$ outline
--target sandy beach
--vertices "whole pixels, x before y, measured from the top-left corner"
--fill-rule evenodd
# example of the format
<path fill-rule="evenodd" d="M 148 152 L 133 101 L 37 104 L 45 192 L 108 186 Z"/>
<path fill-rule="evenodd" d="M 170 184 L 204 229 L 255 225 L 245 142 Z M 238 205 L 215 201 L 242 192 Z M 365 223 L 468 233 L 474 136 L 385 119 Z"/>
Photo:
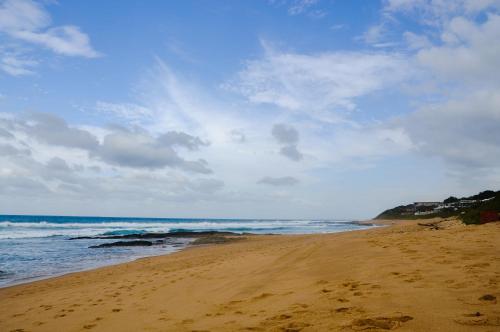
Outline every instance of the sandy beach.
<path fill-rule="evenodd" d="M 195 247 L 170 255 L 142 259 L 133 262 L 0 289 L 0 331 L 353 331 L 364 330 L 436 331 L 500 331 L 500 222 L 476 226 L 464 226 L 459 221 L 449 220 L 433 226 L 423 226 L 414 221 L 394 223 L 387 227 L 335 234 L 279 236 L 249 236 L 244 240 L 226 244 Z"/>

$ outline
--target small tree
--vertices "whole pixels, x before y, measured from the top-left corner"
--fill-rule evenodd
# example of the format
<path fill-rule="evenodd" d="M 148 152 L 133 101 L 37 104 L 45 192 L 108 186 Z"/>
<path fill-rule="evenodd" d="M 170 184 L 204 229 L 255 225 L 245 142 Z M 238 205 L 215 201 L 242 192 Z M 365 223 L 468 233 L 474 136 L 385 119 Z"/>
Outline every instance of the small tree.
<path fill-rule="evenodd" d="M 450 196 L 450 197 L 444 200 L 443 202 L 446 204 L 454 203 L 459 201 L 459 199 L 453 196 Z"/>

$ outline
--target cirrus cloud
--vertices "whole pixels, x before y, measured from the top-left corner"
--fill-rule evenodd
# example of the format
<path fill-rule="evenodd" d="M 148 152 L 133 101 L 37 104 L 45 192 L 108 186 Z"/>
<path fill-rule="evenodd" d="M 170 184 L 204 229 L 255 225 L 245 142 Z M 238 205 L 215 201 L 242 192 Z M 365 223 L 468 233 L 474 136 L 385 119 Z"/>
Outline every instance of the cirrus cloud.
<path fill-rule="evenodd" d="M 356 98 L 367 95 L 383 88 L 389 87 L 407 77 L 410 71 L 405 57 L 397 54 L 361 52 L 328 52 L 313 54 L 305 54 L 277 51 L 266 42 L 262 42 L 265 51 L 263 58 L 247 61 L 244 69 L 239 72 L 235 81 L 225 85 L 229 89 L 237 92 L 247 98 L 250 102 L 258 104 L 271 104 L 290 111 L 301 113 L 331 121 L 338 121 L 342 111 L 349 111 L 356 108 Z"/>

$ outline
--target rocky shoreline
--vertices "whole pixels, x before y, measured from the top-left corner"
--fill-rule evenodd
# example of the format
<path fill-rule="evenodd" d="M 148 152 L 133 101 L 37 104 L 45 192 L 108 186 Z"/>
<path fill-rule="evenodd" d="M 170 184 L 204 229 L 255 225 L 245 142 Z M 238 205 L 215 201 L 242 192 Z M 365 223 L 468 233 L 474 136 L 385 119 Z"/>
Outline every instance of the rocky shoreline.
<path fill-rule="evenodd" d="M 231 232 L 207 231 L 196 232 L 184 231 L 178 231 L 180 232 L 150 233 L 141 233 L 120 235 L 98 236 L 86 236 L 69 238 L 69 240 L 97 239 L 112 240 L 119 240 L 121 241 L 109 242 L 91 246 L 88 248 L 104 248 L 117 247 L 140 246 L 148 246 L 170 244 L 175 244 L 175 239 L 193 239 L 192 245 L 215 244 L 219 244 L 231 242 L 245 238 L 244 236 L 254 235 L 249 233 L 243 233 L 243 234 Z"/>

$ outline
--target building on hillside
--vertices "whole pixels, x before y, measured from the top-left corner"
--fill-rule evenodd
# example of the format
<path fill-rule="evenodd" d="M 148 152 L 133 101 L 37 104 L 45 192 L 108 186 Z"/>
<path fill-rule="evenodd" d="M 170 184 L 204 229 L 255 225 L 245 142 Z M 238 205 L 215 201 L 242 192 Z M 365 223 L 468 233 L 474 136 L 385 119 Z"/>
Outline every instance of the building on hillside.
<path fill-rule="evenodd" d="M 436 212 L 435 209 L 443 203 L 440 202 L 415 202 L 413 203 L 414 215 L 426 215 L 431 214 Z"/>
<path fill-rule="evenodd" d="M 414 202 L 415 209 L 416 208 L 423 208 L 427 207 L 432 208 L 436 207 L 442 204 L 441 202 Z"/>
<path fill-rule="evenodd" d="M 435 211 L 434 210 L 431 210 L 427 211 L 418 211 L 413 214 L 417 216 L 422 215 L 429 215 L 435 213 Z"/>
<path fill-rule="evenodd" d="M 478 201 L 476 200 L 461 199 L 459 202 L 459 207 L 462 208 L 470 207 L 478 203 Z"/>

